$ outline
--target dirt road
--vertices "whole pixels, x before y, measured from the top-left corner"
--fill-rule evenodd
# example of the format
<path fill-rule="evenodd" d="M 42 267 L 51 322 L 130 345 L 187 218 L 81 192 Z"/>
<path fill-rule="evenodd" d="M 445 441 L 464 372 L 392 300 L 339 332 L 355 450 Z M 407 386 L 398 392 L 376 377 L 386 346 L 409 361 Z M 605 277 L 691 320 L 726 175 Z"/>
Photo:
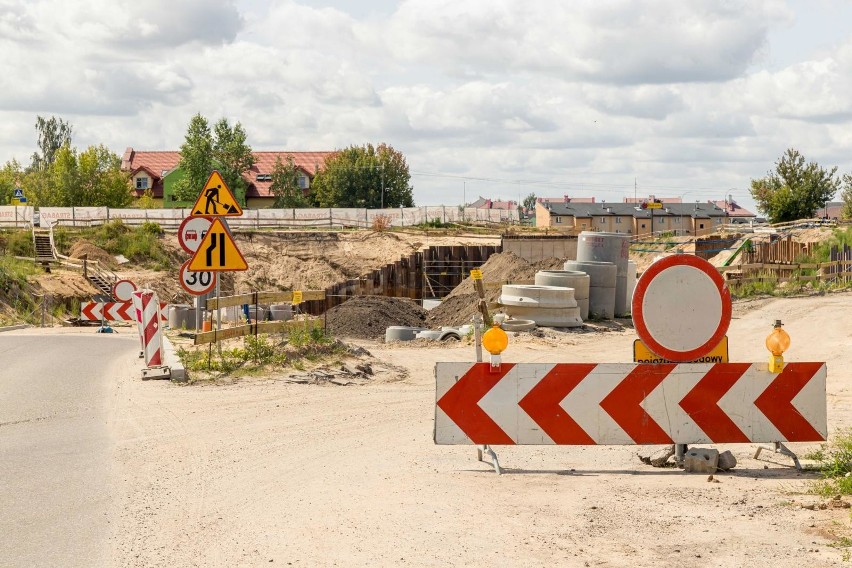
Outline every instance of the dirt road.
<path fill-rule="evenodd" d="M 803 493 L 812 474 L 798 474 L 785 458 L 772 463 L 751 459 L 755 445 L 728 445 L 741 464 L 712 484 L 705 476 L 652 468 L 637 461 L 635 447 L 498 447 L 505 474 L 500 476 L 475 459 L 474 447 L 435 446 L 432 442 L 434 403 L 433 362 L 472 360 L 472 347 L 416 348 L 363 343 L 375 357 L 407 370 L 363 386 L 294 385 L 278 380 L 247 380 L 227 386 L 178 386 L 163 382 L 120 381 L 115 387 L 121 500 L 114 540 L 115 564 L 122 566 L 564 566 L 842 566 L 843 551 L 829 546 L 829 535 L 849 532 L 849 510 L 801 508 L 825 500 Z M 737 305 L 729 334 L 732 361 L 764 361 L 767 352 L 762 344 L 775 318 L 783 319 L 793 341 L 787 360 L 828 360 L 829 426 L 832 432 L 850 423 L 850 374 L 843 365 L 852 329 L 849 294 L 755 302 Z M 504 361 L 628 362 L 634 333 L 626 332 L 556 334 L 557 339 L 513 339 Z"/>

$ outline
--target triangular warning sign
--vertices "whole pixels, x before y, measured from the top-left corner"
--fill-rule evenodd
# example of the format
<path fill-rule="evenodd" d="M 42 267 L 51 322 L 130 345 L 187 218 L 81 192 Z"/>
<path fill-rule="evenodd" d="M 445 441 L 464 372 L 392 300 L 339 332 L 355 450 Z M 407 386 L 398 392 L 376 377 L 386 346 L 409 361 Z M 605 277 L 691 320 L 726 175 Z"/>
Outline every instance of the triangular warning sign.
<path fill-rule="evenodd" d="M 218 171 L 214 170 L 209 177 L 191 210 L 190 216 L 241 216 L 243 212 L 236 200 L 232 192 Z"/>
<path fill-rule="evenodd" d="M 202 271 L 240 271 L 247 270 L 248 266 L 241 252 L 237 247 L 233 238 L 220 219 L 216 218 L 214 220 L 189 263 L 188 270 L 197 272 Z"/>

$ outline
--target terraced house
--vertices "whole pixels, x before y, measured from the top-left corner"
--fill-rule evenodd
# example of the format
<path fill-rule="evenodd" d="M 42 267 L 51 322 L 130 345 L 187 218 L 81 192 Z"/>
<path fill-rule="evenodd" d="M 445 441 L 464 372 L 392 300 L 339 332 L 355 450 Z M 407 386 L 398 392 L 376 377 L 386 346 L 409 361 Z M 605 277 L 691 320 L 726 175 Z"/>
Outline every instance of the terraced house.
<path fill-rule="evenodd" d="M 711 233 L 722 225 L 734 222 L 745 222 L 754 216 L 732 202 L 737 214 L 733 216 L 731 207 L 724 202 L 697 202 L 693 203 L 663 202 L 660 209 L 643 209 L 640 202 L 626 203 L 603 203 L 546 200 L 536 203 L 536 226 L 571 233 L 578 233 L 582 231 L 597 231 L 623 233 L 640 236 L 654 232 L 668 231 L 680 235 L 702 235 Z"/>

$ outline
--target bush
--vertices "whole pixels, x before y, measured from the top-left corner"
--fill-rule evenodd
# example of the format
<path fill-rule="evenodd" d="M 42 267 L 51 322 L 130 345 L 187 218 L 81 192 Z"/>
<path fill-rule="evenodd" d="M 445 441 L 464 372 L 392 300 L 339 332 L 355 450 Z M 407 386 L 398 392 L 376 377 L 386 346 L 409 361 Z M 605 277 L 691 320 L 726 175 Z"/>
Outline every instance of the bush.
<path fill-rule="evenodd" d="M 391 226 L 391 218 L 387 215 L 380 214 L 375 216 L 372 223 L 372 230 L 378 232 L 383 232 L 388 230 Z"/>
<path fill-rule="evenodd" d="M 154 264 L 157 269 L 168 269 L 172 264 L 171 259 L 160 241 L 163 231 L 157 223 L 146 222 L 136 228 L 127 226 L 120 220 L 115 220 L 96 229 L 85 231 L 84 234 L 96 244 L 108 252 L 115 255 L 120 254 L 131 260 L 142 263 L 149 262 Z"/>

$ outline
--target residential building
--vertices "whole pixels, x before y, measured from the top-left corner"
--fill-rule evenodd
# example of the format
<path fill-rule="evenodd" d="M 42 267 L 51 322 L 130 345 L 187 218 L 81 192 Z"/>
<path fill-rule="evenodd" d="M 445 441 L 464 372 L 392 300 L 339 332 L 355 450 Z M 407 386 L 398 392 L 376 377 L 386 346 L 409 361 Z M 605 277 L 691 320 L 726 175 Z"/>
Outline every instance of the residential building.
<path fill-rule="evenodd" d="M 179 207 L 185 205 L 175 199 L 173 189 L 176 182 L 182 177 L 182 173 L 178 167 L 181 153 L 173 151 L 137 151 L 129 146 L 123 155 L 121 169 L 130 173 L 133 195 L 139 197 L 150 189 L 154 198 L 163 200 L 163 207 Z M 235 196 L 250 209 L 271 207 L 275 197 L 270 191 L 272 172 L 278 156 L 285 165 L 288 157 L 292 156 L 299 175 L 299 184 L 305 194 L 309 191 L 311 183 L 317 171 L 323 168 L 327 158 L 336 152 L 253 152 L 256 162 L 252 168 L 243 174 L 247 187 L 245 196 Z"/>
<path fill-rule="evenodd" d="M 564 232 L 577 233 L 584 231 L 594 231 L 624 233 L 639 236 L 646 235 L 652 232 L 672 232 L 679 235 L 702 235 L 710 233 L 729 221 L 727 211 L 713 203 L 663 203 L 660 209 L 643 209 L 639 203 L 536 203 L 536 226 L 551 228 Z"/>
<path fill-rule="evenodd" d="M 506 201 L 486 199 L 480 196 L 479 199 L 468 205 L 468 207 L 480 209 L 492 209 L 513 211 L 517 209 L 519 203 L 510 200 Z"/>

